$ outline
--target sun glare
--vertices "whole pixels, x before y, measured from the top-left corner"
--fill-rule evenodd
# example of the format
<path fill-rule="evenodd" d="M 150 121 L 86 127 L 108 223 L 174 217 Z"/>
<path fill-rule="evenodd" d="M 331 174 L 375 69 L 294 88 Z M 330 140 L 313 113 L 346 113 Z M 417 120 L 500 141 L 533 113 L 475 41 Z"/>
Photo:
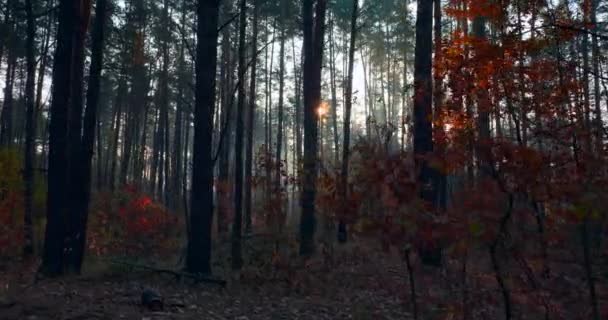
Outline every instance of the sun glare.
<path fill-rule="evenodd" d="M 319 118 L 322 118 L 326 116 L 330 108 L 328 103 L 326 102 L 321 102 L 321 103 L 317 109 L 317 114 Z"/>

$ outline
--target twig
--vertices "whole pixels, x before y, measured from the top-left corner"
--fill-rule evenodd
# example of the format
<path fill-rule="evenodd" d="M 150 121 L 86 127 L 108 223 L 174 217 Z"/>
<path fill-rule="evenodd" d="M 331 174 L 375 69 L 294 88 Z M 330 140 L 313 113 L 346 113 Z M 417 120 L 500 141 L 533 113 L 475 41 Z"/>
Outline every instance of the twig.
<path fill-rule="evenodd" d="M 417 309 L 416 292 L 415 286 L 414 275 L 413 270 L 410 258 L 410 250 L 409 248 L 405 250 L 405 260 L 407 268 L 407 270 L 410 282 L 410 286 L 411 304 L 412 304 L 414 320 L 418 320 L 418 313 Z"/>
<path fill-rule="evenodd" d="M 221 25 L 218 29 L 218 33 L 219 33 L 225 28 L 233 22 L 240 14 L 238 13 L 236 13 L 227 21 Z"/>
<path fill-rule="evenodd" d="M 195 274 L 186 272 L 160 268 L 141 264 L 134 263 L 126 261 L 111 259 L 101 259 L 111 264 L 121 265 L 144 270 L 151 271 L 163 274 L 169 274 L 174 276 L 179 279 L 182 278 L 190 278 L 197 282 L 204 282 L 216 284 L 225 287 L 227 282 L 223 279 L 205 275 L 201 274 Z"/>

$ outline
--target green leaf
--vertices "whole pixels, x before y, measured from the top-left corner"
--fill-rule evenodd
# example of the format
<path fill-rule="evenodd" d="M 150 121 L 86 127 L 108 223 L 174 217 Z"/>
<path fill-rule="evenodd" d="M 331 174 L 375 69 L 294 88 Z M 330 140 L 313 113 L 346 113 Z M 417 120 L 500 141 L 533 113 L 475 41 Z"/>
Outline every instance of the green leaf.
<path fill-rule="evenodd" d="M 483 234 L 484 228 L 482 224 L 478 222 L 471 222 L 469 226 L 469 230 L 474 237 L 479 237 Z"/>
<path fill-rule="evenodd" d="M 582 220 L 586 217 L 588 213 L 588 209 L 586 205 L 582 204 L 578 204 L 580 205 L 575 206 L 574 211 L 575 216 L 579 219 Z"/>

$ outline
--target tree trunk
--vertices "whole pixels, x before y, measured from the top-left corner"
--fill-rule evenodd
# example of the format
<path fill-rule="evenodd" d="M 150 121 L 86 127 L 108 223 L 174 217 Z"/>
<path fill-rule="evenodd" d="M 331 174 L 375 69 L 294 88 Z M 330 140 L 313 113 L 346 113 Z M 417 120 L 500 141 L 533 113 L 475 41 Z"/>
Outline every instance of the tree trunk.
<path fill-rule="evenodd" d="M 97 0 L 96 12 L 92 35 L 91 65 L 86 100 L 87 105 L 84 115 L 84 126 L 82 136 L 78 132 L 78 151 L 72 155 L 72 162 L 75 173 L 70 181 L 78 195 L 77 199 L 71 199 L 74 204 L 71 215 L 74 228 L 71 237 L 72 241 L 68 255 L 69 268 L 75 272 L 80 274 L 86 245 L 86 236 L 91 187 L 91 172 L 97 119 L 101 76 L 103 64 L 104 31 L 107 9 L 107 0 Z M 88 19 L 81 21 L 81 29 L 85 30 Z M 81 37 L 84 41 L 84 31 Z"/>
<path fill-rule="evenodd" d="M 354 0 L 351 19 L 351 30 L 350 43 L 348 53 L 348 71 L 346 85 L 345 101 L 344 128 L 344 136 L 341 173 L 341 193 L 343 204 L 343 217 L 339 220 L 338 229 L 338 241 L 342 243 L 346 242 L 347 238 L 347 232 L 346 225 L 344 220 L 349 210 L 347 209 L 348 181 L 348 172 L 350 152 L 350 140 L 351 132 L 350 127 L 351 121 L 352 99 L 353 86 L 354 58 L 356 44 L 357 28 L 357 23 L 359 7 L 358 0 Z"/>
<path fill-rule="evenodd" d="M 116 97 L 114 104 L 116 109 L 115 119 L 115 126 L 114 128 L 111 155 L 111 160 L 110 179 L 109 183 L 111 192 L 115 190 L 116 184 L 115 182 L 117 173 L 118 165 L 118 149 L 119 139 L 121 131 L 122 117 L 122 110 L 123 100 L 126 93 L 126 81 L 122 75 L 118 85 Z"/>
<path fill-rule="evenodd" d="M 217 49 L 219 4 L 217 0 L 199 0 L 197 7 L 197 43 L 195 69 L 196 82 L 195 99 L 193 160 L 192 173 L 192 188 L 190 222 L 191 230 L 188 241 L 186 264 L 187 270 L 194 273 L 211 273 L 211 232 L 213 212 L 213 167 L 212 150 L 213 118 L 215 102 L 215 81 L 217 57 Z"/>
<path fill-rule="evenodd" d="M 300 255 L 309 256 L 313 254 L 315 249 L 314 240 L 314 235 L 316 227 L 315 206 L 317 169 L 318 165 L 318 128 L 316 112 L 321 100 L 321 77 L 325 26 L 326 0 L 320 0 L 316 1 L 315 13 L 313 17 L 313 0 L 303 0 L 302 4 L 304 37 L 303 36 L 304 64 L 303 82 L 304 96 L 304 149 L 303 188 L 301 197 L 301 209 L 302 207 L 300 226 Z"/>
<path fill-rule="evenodd" d="M 294 106 L 295 129 L 296 167 L 297 169 L 300 165 L 302 160 L 302 131 L 301 127 L 302 121 L 302 114 L 301 97 L 302 83 L 301 79 L 302 73 L 302 66 L 303 60 L 301 57 L 299 68 L 297 65 L 295 47 L 295 41 L 292 40 L 292 46 L 294 66 L 295 99 Z"/>
<path fill-rule="evenodd" d="M 338 163 L 339 155 L 338 137 L 337 114 L 337 108 L 338 104 L 337 99 L 337 92 L 336 76 L 337 78 L 336 62 L 334 33 L 335 15 L 332 15 L 329 31 L 329 57 L 330 79 L 331 103 L 331 108 L 332 124 L 334 143 L 334 153 L 336 165 Z"/>
<path fill-rule="evenodd" d="M 232 73 L 232 65 L 230 35 L 230 30 L 227 26 L 222 33 L 221 49 L 222 53 L 222 60 L 220 70 L 220 86 L 221 107 L 220 122 L 219 126 L 225 126 L 219 130 L 225 130 L 224 137 L 220 151 L 218 167 L 218 185 L 217 187 L 220 192 L 217 193 L 218 202 L 217 219 L 217 228 L 218 234 L 222 235 L 226 233 L 228 228 L 228 224 L 227 220 L 229 209 L 229 201 L 231 193 L 228 187 L 230 185 L 229 178 L 230 147 L 232 139 L 230 119 L 232 115 L 231 112 L 233 102 Z M 227 17 L 231 12 L 231 1 L 225 1 L 223 10 Z"/>
<path fill-rule="evenodd" d="M 435 204 L 436 199 L 435 172 L 431 167 L 428 161 L 424 158 L 433 152 L 433 135 L 432 120 L 433 116 L 432 105 L 432 44 L 433 0 L 418 0 L 416 27 L 416 33 L 414 83 L 414 155 L 416 159 L 416 168 L 419 173 L 418 180 L 420 199 L 428 204 Z M 419 248 L 421 259 L 424 264 L 437 266 L 441 264 L 441 251 L 435 243 L 428 243 Z M 431 228 L 426 226 L 422 229 Z"/>
<path fill-rule="evenodd" d="M 180 207 L 180 203 L 182 196 L 182 178 L 183 172 L 182 163 L 183 147 L 182 143 L 183 135 L 182 131 L 184 110 L 184 88 L 186 84 L 185 73 L 185 39 L 181 39 L 179 47 L 179 56 L 177 66 L 177 75 L 178 89 L 175 115 L 174 138 L 173 143 L 172 168 L 173 175 L 171 195 L 172 193 L 171 207 L 176 210 Z M 184 26 L 186 22 L 186 10 L 184 6 L 182 10 L 181 25 Z"/>
<path fill-rule="evenodd" d="M 35 21 L 32 5 L 32 0 L 25 0 L 26 12 L 27 28 L 26 51 L 26 64 L 27 74 L 25 94 L 26 106 L 26 131 L 23 178 L 25 186 L 24 191 L 24 243 L 23 252 L 24 256 L 30 256 L 33 252 L 33 237 L 32 216 L 33 202 L 34 172 L 35 142 L 36 130 L 34 84 L 35 86 L 35 66 L 34 43 L 36 34 Z"/>
<path fill-rule="evenodd" d="M 0 35 L 0 47 L 0 60 L 1 62 L 4 54 L 4 49 L 7 41 L 10 34 L 10 31 L 5 32 L 3 31 Z M 9 23 L 10 15 L 12 7 L 12 2 L 11 0 L 7 0 L 6 3 L 4 21 L 3 25 L 7 27 L 8 27 Z"/>
<path fill-rule="evenodd" d="M 13 94 L 17 61 L 17 57 L 14 48 L 9 47 L 8 50 L 6 75 L 5 79 L 4 98 L 2 110 L 0 114 L 0 146 L 8 146 L 12 145 L 14 141 L 13 122 Z M 14 36 L 9 34 L 9 46 L 11 43 L 10 38 Z"/>
<path fill-rule="evenodd" d="M 245 233 L 249 235 L 252 231 L 252 196 L 253 180 L 252 182 L 253 170 L 254 142 L 253 137 L 255 129 L 255 111 L 257 95 L 256 86 L 257 68 L 258 56 L 257 52 L 258 28 L 258 22 L 259 10 L 257 0 L 253 0 L 253 31 L 251 47 L 252 60 L 249 95 L 249 107 L 247 111 L 247 132 L 245 168 L 245 225 Z"/>
<path fill-rule="evenodd" d="M 265 168 L 265 201 L 269 204 L 272 185 L 272 170 L 270 162 L 273 150 L 272 149 L 272 116 L 271 118 L 272 110 L 272 80 L 274 60 L 274 50 L 276 27 L 276 22 L 272 24 L 273 33 L 272 31 L 272 43 L 270 49 L 270 60 L 269 67 L 267 64 L 266 75 L 266 90 L 265 113 L 265 157 L 266 161 Z M 268 49 L 266 55 L 268 57 Z"/>
<path fill-rule="evenodd" d="M 68 202 L 67 183 L 68 140 L 67 140 L 69 112 L 69 106 L 73 63 L 72 54 L 74 47 L 74 37 L 78 24 L 77 15 L 73 7 L 73 1 L 61 0 L 59 7 L 59 20 L 57 36 L 57 44 L 54 57 L 52 96 L 50 112 L 51 116 L 49 128 L 48 183 L 47 204 L 47 221 L 45 233 L 44 249 L 42 261 L 41 272 L 48 276 L 57 276 L 63 272 L 64 235 L 65 230 L 64 223 Z"/>
<path fill-rule="evenodd" d="M 443 92 L 443 78 L 437 69 L 434 76 L 434 98 L 435 119 L 437 119 L 436 135 L 437 147 L 439 155 L 443 160 L 445 158 L 444 151 L 446 142 L 443 138 L 445 134 L 444 129 L 442 112 L 443 112 L 444 97 Z M 435 63 L 437 64 L 441 63 L 442 55 L 442 13 L 441 0 L 434 0 L 434 36 Z M 447 205 L 447 180 L 445 168 L 441 167 L 436 174 L 436 183 L 437 193 L 435 201 L 440 209 L 445 210 Z"/>
<path fill-rule="evenodd" d="M 415 61 L 414 84 L 414 152 L 416 157 L 422 157 L 427 155 L 433 151 L 432 126 L 432 69 L 432 29 L 433 7 L 433 0 L 418 0 L 417 12 L 416 29 Z M 417 159 L 417 166 L 420 170 L 418 181 L 421 186 L 432 185 L 432 179 L 433 175 L 432 170 L 427 161 Z M 434 188 L 421 188 L 420 195 L 422 200 L 432 203 L 434 200 Z"/>
<path fill-rule="evenodd" d="M 282 9 L 279 25 L 281 29 L 280 34 L 281 39 L 280 40 L 279 65 L 279 90 L 278 113 L 278 122 L 277 135 L 275 159 L 275 178 L 274 189 L 275 195 L 279 195 L 281 188 L 281 172 L 283 168 L 280 166 L 283 140 L 284 105 L 285 72 L 285 43 L 286 39 L 284 21 L 284 9 Z M 284 3 L 280 4 L 284 7 Z"/>
<path fill-rule="evenodd" d="M 245 44 L 246 30 L 247 0 L 240 0 L 239 38 L 238 57 L 238 76 L 237 99 L 236 124 L 235 149 L 234 196 L 234 216 L 232 232 L 232 270 L 240 270 L 242 266 L 242 246 L 241 242 L 242 232 L 242 208 L 243 186 L 243 149 L 244 127 L 243 117 L 245 113 L 244 107 L 245 105 L 245 86 L 246 66 L 245 55 L 246 49 Z"/>

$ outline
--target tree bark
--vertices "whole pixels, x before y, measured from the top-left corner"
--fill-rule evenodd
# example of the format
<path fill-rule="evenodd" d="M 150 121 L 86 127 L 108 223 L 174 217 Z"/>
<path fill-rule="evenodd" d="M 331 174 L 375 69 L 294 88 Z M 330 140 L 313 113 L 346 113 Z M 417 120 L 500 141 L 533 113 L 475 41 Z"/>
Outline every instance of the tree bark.
<path fill-rule="evenodd" d="M 342 217 L 339 221 L 338 226 L 338 241 L 342 243 L 346 242 L 347 238 L 347 231 L 346 224 L 344 220 L 348 212 L 347 206 L 348 184 L 348 172 L 350 152 L 351 121 L 353 82 L 354 63 L 357 32 L 357 22 L 359 11 L 359 0 L 354 0 L 351 19 L 351 33 L 348 54 L 348 71 L 346 85 L 344 122 L 343 126 L 344 133 L 344 137 L 342 157 L 341 178 L 341 192 L 343 204 L 342 203 L 343 208 Z"/>
<path fill-rule="evenodd" d="M 301 209 L 302 207 L 300 226 L 300 256 L 310 256 L 315 252 L 314 237 L 316 226 L 315 207 L 317 171 L 318 165 L 318 128 L 316 112 L 321 100 L 321 77 L 325 26 L 326 0 L 318 0 L 313 14 L 313 0 L 303 0 L 303 22 L 304 36 L 303 40 L 304 60 L 304 71 L 303 75 L 304 93 L 304 149 L 303 188 L 301 196 Z"/>
<path fill-rule="evenodd" d="M 434 92 L 433 92 L 435 119 L 437 119 L 437 127 L 435 128 L 438 153 L 442 160 L 445 158 L 444 152 L 445 146 L 445 138 L 444 140 L 445 130 L 442 118 L 444 100 L 443 89 L 443 78 L 438 69 L 436 69 L 434 73 Z M 434 38 L 435 64 L 441 63 L 442 55 L 442 13 L 441 0 L 434 0 Z M 440 209 L 445 210 L 447 205 L 447 179 L 445 169 L 442 167 L 437 171 L 435 176 L 436 180 L 435 184 L 437 189 L 437 193 L 435 201 Z"/>
<path fill-rule="evenodd" d="M 95 133 L 97 120 L 101 75 L 103 64 L 104 32 L 107 9 L 107 0 L 97 0 L 94 24 L 92 34 L 91 64 L 86 99 L 86 108 L 84 114 L 84 126 L 82 136 L 78 132 L 78 151 L 72 155 L 74 171 L 71 182 L 78 195 L 77 199 L 72 199 L 74 206 L 71 214 L 74 226 L 73 233 L 70 238 L 74 242 L 70 245 L 71 249 L 68 254 L 68 260 L 69 268 L 80 274 L 86 245 L 86 237 L 89 205 L 91 194 L 92 159 L 94 151 Z M 81 28 L 85 29 L 88 18 L 82 22 Z"/>
<path fill-rule="evenodd" d="M 416 27 L 416 33 L 414 83 L 415 90 L 414 101 L 414 152 L 417 159 L 417 167 L 420 171 L 418 181 L 422 187 L 420 193 L 421 199 L 432 204 L 434 200 L 433 175 L 432 170 L 427 161 L 420 159 L 433 151 L 432 126 L 432 69 L 432 29 L 433 7 L 433 0 L 418 0 Z"/>
<path fill-rule="evenodd" d="M 212 150 L 213 118 L 215 102 L 215 78 L 216 72 L 219 4 L 218 0 L 199 0 L 197 6 L 197 43 L 195 69 L 196 83 L 195 100 L 193 157 L 192 176 L 192 189 L 190 221 L 191 232 L 188 241 L 186 268 L 192 273 L 211 273 L 211 232 L 213 212 L 213 167 Z"/>
<path fill-rule="evenodd" d="M 65 229 L 64 224 L 68 201 L 67 192 L 67 178 L 68 144 L 67 135 L 68 131 L 69 107 L 73 63 L 72 54 L 74 47 L 74 36 L 77 26 L 77 16 L 72 5 L 73 1 L 61 0 L 59 6 L 57 41 L 54 57 L 52 96 L 52 101 L 50 110 L 51 118 L 49 128 L 48 182 L 47 205 L 47 217 L 41 272 L 48 276 L 56 276 L 62 274 L 63 270 L 64 236 Z"/>
<path fill-rule="evenodd" d="M 242 234 L 242 214 L 243 180 L 243 149 L 244 127 L 243 117 L 244 113 L 245 99 L 246 66 L 245 55 L 246 47 L 245 47 L 247 8 L 247 0 L 240 0 L 239 38 L 238 57 L 238 76 L 237 99 L 236 124 L 235 146 L 234 197 L 234 217 L 232 231 L 232 270 L 240 270 L 243 264 L 242 257 L 242 246 L 241 242 Z"/>
<path fill-rule="evenodd" d="M 7 67 L 5 80 L 4 97 L 2 111 L 0 114 L 0 146 L 9 146 L 14 143 L 13 117 L 13 108 L 14 98 L 13 94 L 15 80 L 15 76 L 17 64 L 17 57 L 14 48 L 11 48 L 12 43 L 11 39 L 14 35 L 10 34 L 7 42 L 9 43 L 7 58 Z"/>
<path fill-rule="evenodd" d="M 278 113 L 278 122 L 277 135 L 275 159 L 275 174 L 274 191 L 276 196 L 281 190 L 281 172 L 283 168 L 281 166 L 281 158 L 283 139 L 284 106 L 285 73 L 285 44 L 286 40 L 284 20 L 285 22 L 285 11 L 284 6 L 286 5 L 283 1 L 281 4 L 282 9 L 281 9 L 279 25 L 281 29 L 280 34 L 279 65 L 279 90 Z"/>
<path fill-rule="evenodd" d="M 34 84 L 35 86 L 35 66 L 34 43 L 36 34 L 35 21 L 32 5 L 32 0 L 25 0 L 27 25 L 26 30 L 27 34 L 26 45 L 26 64 L 27 74 L 25 94 L 26 106 L 26 136 L 25 143 L 23 180 L 25 185 L 24 192 L 24 243 L 23 252 L 24 256 L 30 256 L 33 252 L 33 234 L 32 217 L 33 201 L 34 171 L 33 171 L 35 151 L 35 140 L 36 130 Z"/>
<path fill-rule="evenodd" d="M 253 33 L 251 47 L 252 59 L 249 94 L 249 104 L 247 118 L 247 134 L 245 168 L 245 222 L 245 233 L 249 235 L 252 231 L 252 193 L 253 183 L 252 179 L 253 173 L 253 160 L 254 144 L 253 137 L 255 129 L 255 113 L 257 94 L 256 95 L 257 68 L 258 56 L 257 51 L 259 10 L 258 5 L 258 0 L 253 0 Z"/>
<path fill-rule="evenodd" d="M 230 30 L 227 26 L 222 32 L 221 51 L 220 84 L 221 110 L 219 126 L 224 126 L 223 130 L 227 131 L 224 135 L 223 146 L 217 146 L 222 149 L 220 151 L 218 167 L 218 189 L 221 191 L 217 193 L 218 203 L 218 209 L 217 228 L 218 234 L 222 235 L 226 233 L 228 229 L 228 224 L 227 220 L 229 209 L 229 201 L 231 193 L 228 187 L 230 184 L 229 179 L 230 149 L 232 138 L 231 129 L 231 113 L 233 101 L 233 95 L 232 80 L 233 74 L 230 37 Z M 228 17 L 231 13 L 231 1 L 226 1 L 223 8 L 224 14 Z"/>

